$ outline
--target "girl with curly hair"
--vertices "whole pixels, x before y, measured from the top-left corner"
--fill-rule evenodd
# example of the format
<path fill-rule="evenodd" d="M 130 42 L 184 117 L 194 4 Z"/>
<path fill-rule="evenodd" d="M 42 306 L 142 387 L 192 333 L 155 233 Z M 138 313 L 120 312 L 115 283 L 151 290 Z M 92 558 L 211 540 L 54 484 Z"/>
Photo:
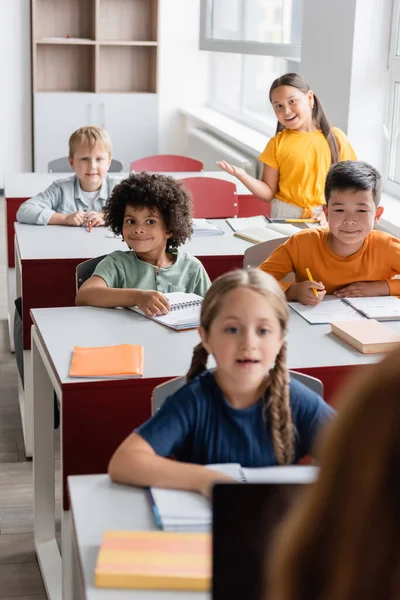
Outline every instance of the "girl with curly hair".
<path fill-rule="evenodd" d="M 80 287 L 76 299 L 76 304 L 104 307 L 129 306 L 137 306 L 149 316 L 164 314 L 169 312 L 169 303 L 164 293 L 176 291 L 191 292 L 204 296 L 211 283 L 202 263 L 196 258 L 185 252 L 176 249 L 192 235 L 192 208 L 190 196 L 181 182 L 164 175 L 141 172 L 132 174 L 115 187 L 104 209 L 105 224 L 117 235 L 122 235 L 130 250 L 113 252 L 104 258 L 97 266 L 92 276 Z"/>
<path fill-rule="evenodd" d="M 208 496 L 214 483 L 219 480 L 230 478 L 203 466 L 212 463 L 238 463 L 246 467 L 260 467 L 293 464 L 309 453 L 316 433 L 322 424 L 335 413 L 318 395 L 295 380 L 290 380 L 286 362 L 286 335 L 289 310 L 283 292 L 274 278 L 256 269 L 231 271 L 217 278 L 203 300 L 200 329 L 201 342 L 195 348 L 186 384 L 167 399 L 157 413 L 127 438 L 116 451 L 109 464 L 109 474 L 114 481 L 129 484 L 193 490 Z M 207 370 L 208 354 L 213 354 L 217 367 L 214 371 Z M 171 455 L 176 457 L 177 461 L 167 460 Z"/>

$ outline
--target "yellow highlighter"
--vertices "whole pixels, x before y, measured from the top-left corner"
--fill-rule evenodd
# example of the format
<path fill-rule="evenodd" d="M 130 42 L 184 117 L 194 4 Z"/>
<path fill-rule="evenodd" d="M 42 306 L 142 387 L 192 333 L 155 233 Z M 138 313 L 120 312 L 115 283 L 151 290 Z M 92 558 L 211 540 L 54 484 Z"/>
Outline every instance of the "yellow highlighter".
<path fill-rule="evenodd" d="M 310 282 L 314 281 L 310 271 L 309 268 L 306 268 L 306 273 L 308 278 Z M 312 288 L 313 292 L 316 297 L 318 297 L 318 293 L 316 289 L 317 288 Z"/>

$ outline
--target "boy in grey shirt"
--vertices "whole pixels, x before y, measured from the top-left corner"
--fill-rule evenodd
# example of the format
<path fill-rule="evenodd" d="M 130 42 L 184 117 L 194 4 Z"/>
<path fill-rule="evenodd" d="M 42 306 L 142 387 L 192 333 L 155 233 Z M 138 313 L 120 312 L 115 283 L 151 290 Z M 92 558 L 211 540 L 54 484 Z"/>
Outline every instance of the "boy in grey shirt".
<path fill-rule="evenodd" d="M 43 192 L 23 203 L 17 213 L 17 220 L 22 223 L 44 225 L 63 225 L 78 226 L 90 224 L 96 226 L 104 225 L 103 212 L 104 205 L 109 197 L 116 182 L 107 175 L 111 163 L 112 155 L 111 141 L 108 135 L 103 129 L 93 126 L 85 126 L 74 132 L 69 139 L 69 164 L 76 174 L 68 178 L 55 181 Z"/>

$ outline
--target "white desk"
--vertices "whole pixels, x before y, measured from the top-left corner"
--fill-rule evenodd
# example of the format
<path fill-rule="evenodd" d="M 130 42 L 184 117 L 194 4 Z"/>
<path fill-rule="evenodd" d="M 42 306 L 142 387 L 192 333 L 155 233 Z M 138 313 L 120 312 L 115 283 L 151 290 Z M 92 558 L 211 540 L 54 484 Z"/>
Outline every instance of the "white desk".
<path fill-rule="evenodd" d="M 113 484 L 107 475 L 96 476 L 76 476 L 68 478 L 68 488 L 71 501 L 72 541 L 71 547 L 73 554 L 70 562 L 77 567 L 72 569 L 70 581 L 65 584 L 73 593 L 73 600 L 185 600 L 209 600 L 210 593 L 193 591 L 127 590 L 99 589 L 94 586 L 94 573 L 97 557 L 104 530 L 152 530 L 156 529 L 152 512 L 143 489 Z M 88 519 L 88 507 L 91 511 Z"/>
<path fill-rule="evenodd" d="M 109 458 L 121 440 L 151 414 L 150 399 L 152 389 L 166 379 L 186 374 L 190 363 L 193 349 L 199 340 L 197 331 L 175 332 L 159 325 L 133 312 L 121 309 L 104 309 L 88 307 L 33 309 L 32 348 L 34 424 L 34 528 L 35 546 L 50 599 L 59 598 L 60 577 L 54 579 L 54 564 L 61 571 L 60 558 L 55 540 L 54 503 L 54 476 L 53 386 L 61 403 L 61 466 L 63 482 L 68 475 L 105 472 Z M 327 389 L 338 385 L 343 376 L 356 367 L 370 364 L 380 359 L 381 355 L 362 355 L 329 332 L 329 326 L 311 326 L 295 313 L 291 311 L 288 339 L 288 367 L 319 377 Z M 140 379 L 115 380 L 73 379 L 67 377 L 73 345 L 88 346 L 112 345 L 121 343 L 135 343 L 144 345 L 144 377 Z M 391 322 L 390 326 L 400 332 L 400 322 Z"/>
<path fill-rule="evenodd" d="M 74 173 L 20 173 L 9 173 L 5 175 L 5 180 L 4 189 L 6 198 L 29 198 L 43 191 L 53 183 L 54 181 L 67 178 Z M 252 195 L 250 191 L 236 178 L 220 169 L 215 171 L 185 172 L 164 172 L 163 174 L 179 179 L 183 179 L 189 177 L 211 177 L 233 182 L 236 186 L 238 195 Z M 129 176 L 130 172 L 122 172 L 120 173 L 111 173 L 110 176 L 118 182 Z"/>
<path fill-rule="evenodd" d="M 14 225 L 16 212 L 23 201 L 43 191 L 56 180 L 68 177 L 69 173 L 8 173 L 5 177 L 5 216 L 7 236 L 8 272 L 8 311 L 10 347 L 13 352 L 13 322 L 15 293 L 14 274 Z M 235 183 L 238 196 L 245 196 L 252 197 L 251 193 L 238 179 L 220 170 L 215 171 L 163 173 L 179 179 L 190 177 L 211 177 L 226 180 Z M 117 182 L 128 176 L 128 171 L 111 175 Z M 84 257 L 89 258 L 105 252 L 94 253 L 93 251 L 89 254 L 76 255 L 80 258 Z M 50 252 L 58 246 L 55 242 L 52 248 L 48 248 Z M 46 228 L 40 227 L 42 235 Z M 68 258 L 64 255 L 59 258 Z M 51 259 L 55 256 L 46 256 Z M 107 246 L 111 248 L 111 242 Z M 122 246 L 117 244 L 118 249 Z"/>
<path fill-rule="evenodd" d="M 109 232 L 103 228 L 95 228 L 89 233 L 86 228 L 73 228 L 58 226 L 44 227 L 15 223 L 15 271 L 17 294 L 23 297 L 24 360 L 25 390 L 19 384 L 19 398 L 26 456 L 32 456 L 32 434 L 31 419 L 32 409 L 30 371 L 30 309 L 40 307 L 74 306 L 75 301 L 75 270 L 77 265 L 84 260 L 112 252 L 118 249 L 127 250 L 128 246 L 120 239 L 109 237 Z M 203 263 L 211 279 L 233 268 L 242 268 L 244 251 L 252 244 L 234 236 L 232 230 L 224 219 L 213 221 L 224 231 L 224 235 L 214 236 L 195 236 L 181 248 L 198 257 Z M 13 302 L 9 307 L 9 318 L 11 322 Z"/>

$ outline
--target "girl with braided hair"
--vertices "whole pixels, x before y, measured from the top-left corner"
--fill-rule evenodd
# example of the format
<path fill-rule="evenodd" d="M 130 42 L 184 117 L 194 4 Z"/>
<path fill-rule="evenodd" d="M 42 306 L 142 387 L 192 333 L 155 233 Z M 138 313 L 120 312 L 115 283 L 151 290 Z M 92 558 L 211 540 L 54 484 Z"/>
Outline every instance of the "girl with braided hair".
<path fill-rule="evenodd" d="M 286 364 L 286 334 L 289 311 L 284 294 L 274 278 L 257 269 L 230 271 L 216 279 L 203 300 L 199 332 L 202 341 L 195 347 L 186 384 L 167 399 L 158 412 L 125 440 L 112 457 L 109 467 L 109 474 L 114 481 L 130 484 L 194 490 L 209 496 L 213 483 L 229 477 L 203 467 L 208 463 L 239 463 L 245 467 L 258 467 L 293 464 L 309 453 L 315 436 L 321 424 L 332 416 L 333 410 L 316 394 L 295 380 L 290 380 Z M 207 370 L 207 359 L 211 353 L 217 363 L 214 371 Z M 173 455 L 177 461 L 167 460 Z"/>

